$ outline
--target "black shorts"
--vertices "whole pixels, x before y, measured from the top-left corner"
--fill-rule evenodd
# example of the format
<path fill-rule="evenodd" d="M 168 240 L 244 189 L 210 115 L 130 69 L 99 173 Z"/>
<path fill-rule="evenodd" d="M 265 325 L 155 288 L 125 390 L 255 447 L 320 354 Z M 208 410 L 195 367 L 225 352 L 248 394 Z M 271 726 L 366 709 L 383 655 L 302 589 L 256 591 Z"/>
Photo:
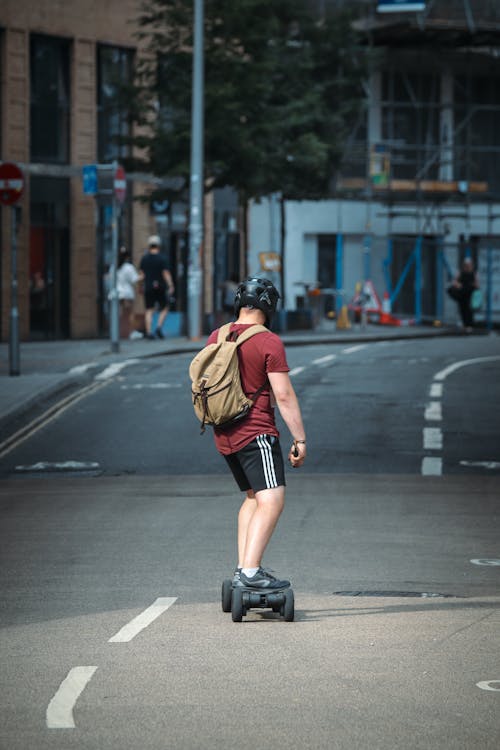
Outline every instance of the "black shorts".
<path fill-rule="evenodd" d="M 156 307 L 160 310 L 166 309 L 168 301 L 166 290 L 167 289 L 161 288 L 146 289 L 144 295 L 145 301 L 145 305 L 146 309 L 151 309 Z"/>
<path fill-rule="evenodd" d="M 276 436 L 263 434 L 258 436 L 238 452 L 224 456 L 240 489 L 245 492 L 249 490 L 256 492 L 281 486 L 285 486 L 284 463 L 279 440 Z"/>

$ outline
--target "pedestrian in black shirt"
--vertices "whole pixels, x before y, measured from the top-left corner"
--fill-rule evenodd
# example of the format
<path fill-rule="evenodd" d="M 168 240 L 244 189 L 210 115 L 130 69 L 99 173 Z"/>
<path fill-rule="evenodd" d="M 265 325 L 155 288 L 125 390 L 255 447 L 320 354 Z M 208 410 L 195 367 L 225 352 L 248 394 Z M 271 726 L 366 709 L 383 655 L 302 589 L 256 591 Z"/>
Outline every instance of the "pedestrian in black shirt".
<path fill-rule="evenodd" d="M 457 302 L 464 329 L 467 333 L 470 333 L 474 324 L 471 300 L 474 290 L 479 288 L 479 282 L 477 274 L 474 269 L 473 261 L 470 257 L 466 257 L 462 264 L 462 268 L 453 281 L 448 289 L 449 296 Z"/>
<path fill-rule="evenodd" d="M 145 335 L 146 339 L 164 338 L 162 327 L 169 309 L 169 298 L 174 292 L 174 286 L 171 274 L 167 267 L 166 259 L 160 253 L 160 238 L 154 234 L 148 241 L 148 251 L 143 257 L 140 264 L 140 278 L 144 284 L 145 316 Z M 159 309 L 159 314 L 155 334 L 151 332 L 154 309 Z"/>

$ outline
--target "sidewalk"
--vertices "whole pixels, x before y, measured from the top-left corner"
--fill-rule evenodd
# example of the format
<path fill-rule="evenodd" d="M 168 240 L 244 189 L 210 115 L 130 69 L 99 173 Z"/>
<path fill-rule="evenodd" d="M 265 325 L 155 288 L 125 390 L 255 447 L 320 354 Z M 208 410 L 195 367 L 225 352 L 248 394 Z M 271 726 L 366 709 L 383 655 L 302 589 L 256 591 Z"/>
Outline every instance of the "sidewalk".
<path fill-rule="evenodd" d="M 22 342 L 20 346 L 20 376 L 9 376 L 9 343 L 0 343 L 0 425 L 25 413 L 36 403 L 56 396 L 59 392 L 87 381 L 90 373 L 102 371 L 108 365 L 125 361 L 129 359 L 155 357 L 181 353 L 196 353 L 204 344 L 204 339 L 199 342 L 188 340 L 185 336 L 152 341 L 142 339 L 134 341 L 126 340 L 120 342 L 120 352 L 112 353 L 109 339 Z M 358 327 L 340 331 L 331 330 L 290 332 L 282 335 L 286 346 L 337 343 L 354 343 L 366 341 L 409 339 L 456 335 L 461 332 L 455 327 L 434 328 L 429 326 L 412 326 L 396 327 L 369 325 L 363 330 Z"/>

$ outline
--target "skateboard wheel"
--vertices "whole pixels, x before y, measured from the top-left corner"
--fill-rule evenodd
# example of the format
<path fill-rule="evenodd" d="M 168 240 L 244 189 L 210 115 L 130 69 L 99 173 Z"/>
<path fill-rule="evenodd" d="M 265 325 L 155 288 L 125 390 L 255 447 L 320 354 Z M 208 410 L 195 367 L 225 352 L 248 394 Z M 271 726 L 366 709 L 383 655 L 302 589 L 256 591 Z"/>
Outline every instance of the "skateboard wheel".
<path fill-rule="evenodd" d="M 292 622 L 294 619 L 294 594 L 292 589 L 285 590 L 285 601 L 283 609 L 283 615 L 286 622 Z"/>
<path fill-rule="evenodd" d="M 241 622 L 243 615 L 243 595 L 241 589 L 235 588 L 232 592 L 231 613 L 233 622 Z"/>
<path fill-rule="evenodd" d="M 231 612 L 232 590 L 232 581 L 229 579 L 225 579 L 222 584 L 221 599 L 222 607 L 222 611 L 226 613 Z"/>

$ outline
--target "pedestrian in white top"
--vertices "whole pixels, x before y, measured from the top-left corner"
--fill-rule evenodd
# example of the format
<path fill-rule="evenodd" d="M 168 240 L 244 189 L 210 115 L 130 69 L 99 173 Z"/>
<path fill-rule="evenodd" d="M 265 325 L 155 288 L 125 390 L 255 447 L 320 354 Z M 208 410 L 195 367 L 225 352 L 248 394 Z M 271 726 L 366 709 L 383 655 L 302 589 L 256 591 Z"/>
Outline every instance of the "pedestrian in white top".
<path fill-rule="evenodd" d="M 126 249 L 122 247 L 119 254 L 117 273 L 117 290 L 120 306 L 120 338 L 126 338 L 131 336 L 134 329 L 134 317 L 133 308 L 136 290 L 135 286 L 140 276 L 132 263 L 130 254 Z"/>

